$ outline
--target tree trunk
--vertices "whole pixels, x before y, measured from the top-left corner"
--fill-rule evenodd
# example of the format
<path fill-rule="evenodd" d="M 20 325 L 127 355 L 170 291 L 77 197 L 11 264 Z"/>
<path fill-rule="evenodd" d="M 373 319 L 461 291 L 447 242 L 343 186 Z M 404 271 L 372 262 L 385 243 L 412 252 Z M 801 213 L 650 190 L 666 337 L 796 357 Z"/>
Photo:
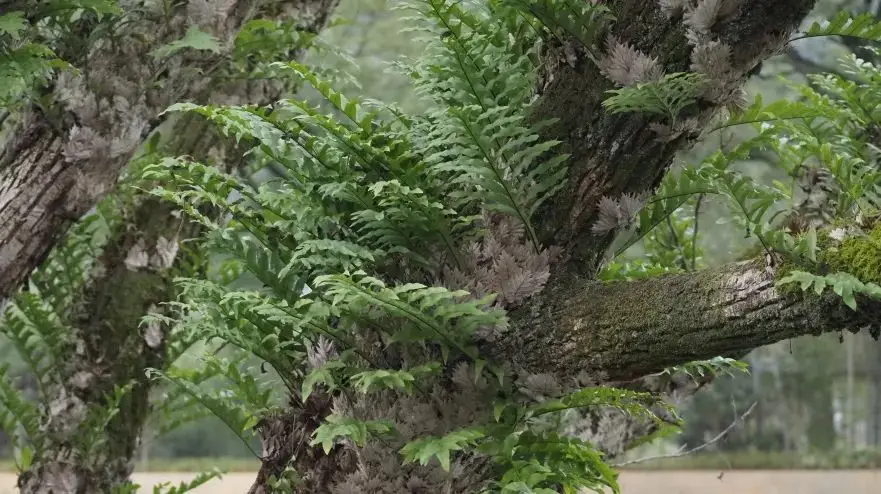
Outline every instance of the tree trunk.
<path fill-rule="evenodd" d="M 111 182 L 95 181 L 81 172 L 78 167 L 64 161 L 64 142 L 41 113 L 31 113 L 25 117 L 25 123 L 0 153 L 0 299 L 9 296 L 45 257 L 51 247 L 68 226 L 95 204 L 97 197 L 104 193 Z M 105 164 L 110 168 L 121 168 L 124 160 Z"/>
<path fill-rule="evenodd" d="M 0 299 L 8 297 L 45 258 L 59 236 L 112 189 L 124 167 L 143 139 L 155 126 L 160 112 L 176 101 L 223 101 L 231 96 L 248 101 L 250 86 L 213 80 L 212 76 L 226 54 L 181 53 L 182 68 L 159 71 L 164 61 L 155 59 L 152 50 L 182 37 L 188 26 L 197 26 L 215 36 L 226 51 L 239 29 L 256 14 L 267 13 L 275 17 L 290 16 L 304 18 L 303 27 L 313 32 L 325 23 L 337 0 L 310 0 L 280 1 L 236 0 L 227 2 L 207 16 L 195 16 L 184 3 L 177 5 L 171 19 L 137 6 L 126 12 L 126 30 L 117 34 L 118 38 L 102 40 L 87 54 L 72 54 L 78 58 L 69 62 L 86 64 L 82 75 L 62 74 L 53 81 L 50 97 L 59 106 L 46 113 L 32 107 L 13 131 L 0 156 Z"/>
<path fill-rule="evenodd" d="M 512 314 L 513 329 L 486 347 L 497 358 L 504 356 L 518 368 L 533 373 L 551 372 L 567 381 L 586 373 L 604 382 L 628 381 L 679 363 L 725 355 L 741 355 L 754 348 L 792 337 L 836 330 L 857 330 L 867 325 L 877 324 L 880 306 L 876 303 L 864 303 L 857 313 L 849 309 L 832 293 L 819 297 L 797 293 L 787 294 L 774 286 L 775 271 L 756 260 L 725 265 L 700 272 L 666 276 L 631 282 L 600 283 L 575 276 L 560 278 L 536 298 Z"/>
<path fill-rule="evenodd" d="M 199 229 L 173 214 L 175 208 L 150 197 L 137 197 L 125 210 L 121 233 L 109 243 L 98 262 L 100 275 L 91 280 L 80 303 L 68 341 L 70 359 L 61 371 L 62 383 L 55 391 L 47 427 L 47 445 L 18 480 L 21 493 L 88 493 L 109 492 L 129 479 L 145 422 L 151 410 L 149 398 L 151 386 L 144 369 L 169 366 L 167 336 L 158 328 L 140 329 L 139 322 L 147 312 L 174 298 L 170 277 L 177 265 L 171 265 L 180 242 L 198 237 Z M 118 175 L 140 141 L 110 163 L 102 163 L 100 154 L 88 154 L 80 164 L 87 169 L 97 167 L 99 174 L 86 176 L 66 160 L 63 141 L 49 125 L 25 124 L 24 129 L 43 129 L 35 138 L 6 146 L 0 166 L 0 215 L 9 225 L 0 221 L 0 297 L 11 291 L 49 251 L 50 233 L 56 235 L 92 207 L 115 183 Z M 170 155 L 190 155 L 202 160 L 220 141 L 212 124 L 194 115 L 187 115 L 174 127 L 175 135 L 167 149 Z M 96 431 L 88 426 L 89 413 L 106 407 L 108 392 L 130 385 L 115 417 L 108 423 L 105 442 L 90 455 L 85 455 L 75 442 L 83 439 L 82 434 L 94 435 Z M 303 0 L 285 3 L 281 16 L 296 19 L 302 31 L 320 32 L 339 0 Z M 270 104 L 280 88 L 262 88 L 254 104 Z M 130 255 L 133 249 L 145 249 L 148 258 L 145 265 L 132 265 Z M 2 262 L 27 253 L 26 261 Z M 249 17 L 234 17 L 237 27 Z M 56 175 L 44 174 L 48 166 Z M 232 95 L 247 100 L 247 94 Z M 236 166 L 227 162 L 228 172 Z"/>
<path fill-rule="evenodd" d="M 106 248 L 98 263 L 103 274 L 92 281 L 83 293 L 82 309 L 74 318 L 74 330 L 67 340 L 67 360 L 60 373 L 65 379 L 54 392 L 47 419 L 45 446 L 35 457 L 32 466 L 18 477 L 21 493 L 87 493 L 108 492 L 128 479 L 132 469 L 132 458 L 138 447 L 141 429 L 150 410 L 149 397 L 150 384 L 144 370 L 150 367 L 162 367 L 165 355 L 165 334 L 139 330 L 140 318 L 171 294 L 167 265 L 158 251 L 155 240 L 179 228 L 181 221 L 170 215 L 171 208 L 152 199 L 144 199 L 131 222 L 140 230 L 128 229 L 117 241 Z M 116 415 L 107 423 L 102 444 L 86 450 L 82 445 L 98 432 L 92 422 L 98 412 L 109 408 L 108 402 L 115 390 L 129 385 Z M 141 268 L 131 268 L 125 264 L 126 256 L 142 242 L 154 260 Z"/>

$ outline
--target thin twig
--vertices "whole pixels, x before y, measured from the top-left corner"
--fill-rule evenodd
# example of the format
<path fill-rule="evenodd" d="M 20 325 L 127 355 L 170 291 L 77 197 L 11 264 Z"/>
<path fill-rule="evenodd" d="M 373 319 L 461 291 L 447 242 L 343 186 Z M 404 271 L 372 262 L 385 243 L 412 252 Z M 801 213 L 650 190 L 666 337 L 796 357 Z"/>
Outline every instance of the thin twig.
<path fill-rule="evenodd" d="M 639 463 L 655 460 L 686 456 L 702 450 L 724 438 L 734 427 L 743 422 L 748 415 L 752 412 L 757 405 L 755 401 L 743 414 L 738 417 L 726 428 L 712 439 L 696 447 L 686 450 L 684 445 L 676 452 L 669 454 L 645 457 L 614 464 L 612 466 L 616 468 Z"/>

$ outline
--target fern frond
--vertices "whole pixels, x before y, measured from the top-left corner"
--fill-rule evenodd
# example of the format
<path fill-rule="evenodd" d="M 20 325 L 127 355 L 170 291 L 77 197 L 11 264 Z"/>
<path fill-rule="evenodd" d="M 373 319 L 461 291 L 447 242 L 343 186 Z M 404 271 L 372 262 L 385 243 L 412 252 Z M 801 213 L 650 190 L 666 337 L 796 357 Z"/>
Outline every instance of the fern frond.
<path fill-rule="evenodd" d="M 450 471 L 450 459 L 451 453 L 463 450 L 467 447 L 473 445 L 486 436 L 486 432 L 482 428 L 474 427 L 453 431 L 441 437 L 424 437 L 407 443 L 400 451 L 404 458 L 404 463 L 417 462 L 422 465 L 428 465 L 432 459 L 436 459 L 445 471 Z"/>
<path fill-rule="evenodd" d="M 599 3 L 576 0 L 505 0 L 505 4 L 527 13 L 536 18 L 547 31 L 558 39 L 563 40 L 571 37 L 577 39 L 589 53 L 594 53 L 598 36 L 608 24 L 614 21 L 613 13 L 608 7 Z"/>
<path fill-rule="evenodd" d="M 389 314 L 403 319 L 406 323 L 401 329 L 392 333 L 391 339 L 398 342 L 419 341 L 432 341 L 442 346 L 447 353 L 450 349 L 457 349 L 467 356 L 475 357 L 470 340 L 479 329 L 486 327 L 505 328 L 508 320 L 501 311 L 487 311 L 486 307 L 492 301 L 492 296 L 477 300 L 469 300 L 469 293 L 465 291 L 451 291 L 441 287 L 431 287 L 413 283 L 388 288 L 385 283 L 362 272 L 353 276 L 337 275 L 319 276 L 314 283 L 316 290 L 320 289 L 333 305 L 354 315 L 363 315 L 365 308 L 372 306 L 381 308 Z"/>
<path fill-rule="evenodd" d="M 754 103 L 740 113 L 729 118 L 723 123 L 713 128 L 709 132 L 746 124 L 757 124 L 782 120 L 815 118 L 828 114 L 823 108 L 813 104 L 808 104 L 798 101 L 792 101 L 785 99 L 778 100 L 765 106 L 759 94 Z"/>
<path fill-rule="evenodd" d="M 325 418 L 324 422 L 315 431 L 310 445 L 321 445 L 325 454 L 329 454 L 335 444 L 341 437 L 362 448 L 370 437 L 381 437 L 394 432 L 395 428 L 393 423 L 389 421 L 366 421 L 344 417 L 333 414 Z"/>
<path fill-rule="evenodd" d="M 881 22 L 878 22 L 874 14 L 870 12 L 860 14 L 855 16 L 847 11 L 841 11 L 831 19 L 814 22 L 805 33 L 797 35 L 790 39 L 790 42 L 807 38 L 829 36 L 839 36 L 863 39 L 869 41 L 881 41 Z"/>
<path fill-rule="evenodd" d="M 702 74 L 692 72 L 668 74 L 660 80 L 640 83 L 634 86 L 621 88 L 608 91 L 609 97 L 603 101 L 603 106 L 613 114 L 633 112 L 640 112 L 664 116 L 670 120 L 675 122 L 682 111 L 696 101 L 700 91 L 700 86 L 704 79 Z"/>
<path fill-rule="evenodd" d="M 633 391 L 608 387 L 584 388 L 559 399 L 550 400 L 535 406 L 531 411 L 531 416 L 536 417 L 552 413 L 557 413 L 571 409 L 609 406 L 623 411 L 634 416 L 654 420 L 659 420 L 652 408 L 658 406 L 665 407 L 670 413 L 675 413 L 672 407 L 664 403 L 662 398 L 650 393 Z"/>
<path fill-rule="evenodd" d="M 39 411 L 34 404 L 27 400 L 22 394 L 12 383 L 9 376 L 8 365 L 2 365 L 0 369 L 0 427 L 10 438 L 14 447 L 19 448 L 28 447 L 37 452 L 41 451 L 43 441 L 45 437 L 40 430 L 40 422 L 41 416 Z"/>
<path fill-rule="evenodd" d="M 818 295 L 822 294 L 826 288 L 831 288 L 836 295 L 840 296 L 843 302 L 853 310 L 857 310 L 856 295 L 860 295 L 874 299 L 881 299 L 881 286 L 873 282 L 864 283 L 850 273 L 838 272 L 827 275 L 817 275 L 802 271 L 794 270 L 787 276 L 779 280 L 779 285 L 798 283 L 802 291 L 807 291 L 811 289 Z"/>
<path fill-rule="evenodd" d="M 377 369 L 365 371 L 352 375 L 349 379 L 355 389 L 365 394 L 377 389 L 399 390 L 408 394 L 412 392 L 413 386 L 417 379 L 424 379 L 439 372 L 441 369 L 440 363 L 433 363 L 402 370 L 397 370 Z"/>
<path fill-rule="evenodd" d="M 165 372 L 150 368 L 149 374 L 152 378 L 161 380 L 180 389 L 192 397 L 197 402 L 209 410 L 223 422 L 242 442 L 255 457 L 260 458 L 260 454 L 251 447 L 251 440 L 254 436 L 254 428 L 259 420 L 258 413 L 265 410 L 261 408 L 251 408 L 255 405 L 248 400 L 256 397 L 249 392 L 245 392 L 245 401 L 236 400 L 241 396 L 235 393 L 210 392 L 185 379 L 174 375 L 173 371 Z M 258 405 L 263 403 L 258 401 Z"/>
<path fill-rule="evenodd" d="M 502 457 L 501 462 L 507 466 L 507 471 L 498 484 L 511 486 L 520 481 L 532 488 L 537 488 L 535 492 L 561 485 L 573 491 L 587 489 L 598 493 L 611 491 L 615 493 L 620 492 L 616 473 L 603 460 L 603 455 L 591 444 L 581 440 L 552 433 L 539 434 L 528 431 L 511 440 L 511 453 Z"/>
<path fill-rule="evenodd" d="M 749 367 L 747 363 L 729 358 L 719 356 L 709 360 L 688 362 L 682 365 L 666 368 L 661 374 L 671 375 L 680 372 L 684 373 L 695 379 L 703 378 L 709 376 L 729 375 L 732 376 L 738 373 L 744 373 L 749 374 Z"/>
<path fill-rule="evenodd" d="M 19 355 L 28 366 L 36 380 L 41 401 L 48 403 L 48 388 L 60 379 L 60 363 L 64 354 L 63 341 L 69 328 L 62 323 L 52 307 L 48 306 L 38 295 L 30 292 L 23 292 L 16 295 L 14 300 L 6 309 L 5 313 L 0 320 L 0 330 L 14 345 Z"/>
<path fill-rule="evenodd" d="M 188 481 L 182 481 L 175 486 L 171 486 L 171 482 L 167 482 L 155 485 L 153 489 L 153 494 L 183 494 L 188 493 L 205 484 L 215 479 L 220 479 L 224 473 L 216 468 L 208 472 L 201 472 L 192 479 Z"/>

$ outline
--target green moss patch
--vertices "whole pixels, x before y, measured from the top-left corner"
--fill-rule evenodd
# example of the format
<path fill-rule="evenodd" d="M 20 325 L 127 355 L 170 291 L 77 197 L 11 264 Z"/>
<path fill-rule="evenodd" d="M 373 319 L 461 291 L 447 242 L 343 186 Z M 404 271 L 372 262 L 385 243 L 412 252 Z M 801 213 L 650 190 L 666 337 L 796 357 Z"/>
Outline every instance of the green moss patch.
<path fill-rule="evenodd" d="M 865 283 L 871 282 L 881 284 L 881 223 L 866 235 L 862 236 L 853 236 L 845 239 L 836 246 L 829 246 L 822 250 L 822 261 L 834 272 L 840 271 L 850 273 Z"/>

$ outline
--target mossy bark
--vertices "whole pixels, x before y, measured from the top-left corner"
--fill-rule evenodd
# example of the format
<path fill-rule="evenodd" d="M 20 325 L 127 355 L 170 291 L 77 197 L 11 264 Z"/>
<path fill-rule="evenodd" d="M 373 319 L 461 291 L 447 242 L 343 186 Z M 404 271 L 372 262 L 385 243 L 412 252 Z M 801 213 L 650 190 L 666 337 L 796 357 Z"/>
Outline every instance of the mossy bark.
<path fill-rule="evenodd" d="M 140 320 L 151 308 L 168 299 L 171 289 L 168 271 L 162 265 L 131 269 L 124 264 L 129 251 L 142 241 L 152 255 L 159 238 L 166 235 L 172 238 L 180 226 L 180 220 L 171 216 L 171 207 L 149 198 L 141 200 L 120 238 L 107 247 L 97 263 L 104 273 L 90 282 L 72 318 L 74 330 L 67 337 L 68 357 L 59 372 L 64 381 L 54 391 L 46 422 L 45 448 L 34 457 L 32 466 L 20 475 L 18 484 L 22 493 L 86 493 L 111 492 L 112 488 L 128 480 L 133 468 L 133 457 L 139 445 L 143 425 L 151 409 L 149 401 L 150 383 L 145 373 L 146 368 L 162 368 L 166 359 L 165 335 L 146 335 L 140 328 Z M 108 400 L 115 389 L 131 386 L 124 396 L 117 413 L 102 432 L 89 426 L 90 416 L 108 408 Z M 84 451 L 83 444 L 97 434 L 104 434 L 103 445 L 90 452 Z"/>
<path fill-rule="evenodd" d="M 833 294 L 818 296 L 783 293 L 774 286 L 774 271 L 758 260 L 727 265 L 701 272 L 666 276 L 638 281 L 602 283 L 574 275 L 556 280 L 536 299 L 512 313 L 513 327 L 487 349 L 497 357 L 506 356 L 515 367 L 533 373 L 550 372 L 563 379 L 574 380 L 581 374 L 597 377 L 602 381 L 629 381 L 673 365 L 720 355 L 739 356 L 754 348 L 796 336 L 836 330 L 856 330 L 867 324 L 877 324 L 880 306 L 865 302 L 857 313 L 849 309 Z"/>

